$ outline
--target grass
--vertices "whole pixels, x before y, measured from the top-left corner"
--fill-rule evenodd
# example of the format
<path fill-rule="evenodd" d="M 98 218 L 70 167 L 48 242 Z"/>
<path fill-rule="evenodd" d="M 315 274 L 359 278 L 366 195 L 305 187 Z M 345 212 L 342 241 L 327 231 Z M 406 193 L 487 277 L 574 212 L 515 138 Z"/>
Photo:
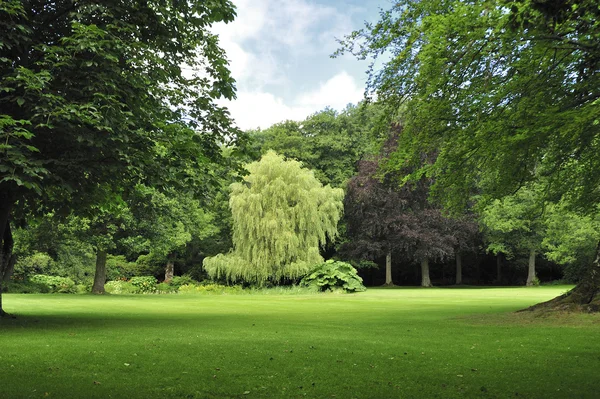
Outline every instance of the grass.
<path fill-rule="evenodd" d="M 596 398 L 600 389 L 600 318 L 596 315 L 548 315 L 541 317 L 513 311 L 560 294 L 568 287 L 538 287 L 534 288 L 438 289 L 372 289 L 362 294 L 260 295 L 150 295 L 128 296 L 25 295 L 9 294 L 4 296 L 5 309 L 20 317 L 0 320 L 0 398 L 364 398 Z"/>

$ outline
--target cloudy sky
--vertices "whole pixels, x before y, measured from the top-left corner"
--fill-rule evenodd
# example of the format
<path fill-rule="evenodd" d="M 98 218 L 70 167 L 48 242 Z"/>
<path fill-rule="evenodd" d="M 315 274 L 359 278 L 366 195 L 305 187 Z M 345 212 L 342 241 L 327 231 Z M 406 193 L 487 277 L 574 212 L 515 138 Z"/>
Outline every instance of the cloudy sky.
<path fill-rule="evenodd" d="M 233 0 L 237 7 L 237 18 L 233 23 L 216 25 L 213 31 L 219 35 L 222 47 L 226 50 L 232 73 L 237 82 L 237 100 L 224 103 L 230 110 L 239 127 L 243 129 L 264 128 L 287 119 L 300 120 L 328 106 L 340 110 L 350 103 L 356 103 L 362 98 L 366 76 L 367 63 L 359 61 L 349 55 L 334 59 L 329 57 L 338 47 L 335 38 L 339 38 L 364 25 L 364 21 L 377 21 L 380 8 L 389 9 L 390 0 Z"/>

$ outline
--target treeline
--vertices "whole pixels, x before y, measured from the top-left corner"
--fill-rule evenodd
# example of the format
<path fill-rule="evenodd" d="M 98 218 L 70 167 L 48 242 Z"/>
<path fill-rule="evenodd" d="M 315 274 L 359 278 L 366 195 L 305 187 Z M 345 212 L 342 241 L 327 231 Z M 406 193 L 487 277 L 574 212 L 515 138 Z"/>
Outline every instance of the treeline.
<path fill-rule="evenodd" d="M 381 105 L 362 103 L 339 112 L 329 109 L 314 114 L 302 121 L 285 121 L 267 129 L 247 132 L 249 141 L 245 162 L 258 161 L 267 151 L 274 151 L 289 159 L 299 160 L 321 183 L 345 190 L 344 213 L 338 224 L 339 237 L 322 246 L 321 255 L 352 262 L 367 285 L 533 284 L 555 280 L 578 282 L 586 265 L 593 260 L 596 242 L 600 237 L 600 220 L 598 215 L 580 216 L 561 203 L 544 205 L 542 184 L 526 184 L 515 193 L 491 202 L 474 202 L 463 214 L 450 214 L 430 200 L 430 190 L 433 179 L 427 176 L 405 183 L 404 179 L 415 169 L 390 170 L 386 165 L 397 151 L 403 130 L 401 120 L 391 125 L 383 123 Z M 206 189 L 203 202 L 182 191 L 172 191 L 166 194 L 148 186 L 137 185 L 127 199 L 116 196 L 113 201 L 95 209 L 91 218 L 71 215 L 61 219 L 51 212 L 33 219 L 15 231 L 17 259 L 11 281 L 23 282 L 35 275 L 50 275 L 70 278 L 83 289 L 102 293 L 104 281 L 126 280 L 141 276 L 152 276 L 160 281 L 169 281 L 175 276 L 185 275 L 196 281 L 206 280 L 208 276 L 203 266 L 203 259 L 232 249 L 232 218 L 229 200 L 230 185 L 242 176 L 232 168 L 216 167 L 210 172 L 219 177 L 219 184 Z M 432 162 L 436 155 L 424 155 L 423 162 Z M 223 149 L 223 157 L 227 158 L 230 150 Z M 23 286 L 13 285 L 13 289 L 24 290 Z"/>

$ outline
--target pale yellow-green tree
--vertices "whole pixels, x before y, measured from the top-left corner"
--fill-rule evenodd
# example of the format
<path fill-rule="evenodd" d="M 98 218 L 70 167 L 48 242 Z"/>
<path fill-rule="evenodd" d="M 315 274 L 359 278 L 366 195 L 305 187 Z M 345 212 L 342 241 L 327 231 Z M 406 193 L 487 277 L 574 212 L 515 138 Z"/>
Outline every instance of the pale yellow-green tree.
<path fill-rule="evenodd" d="M 232 184 L 229 204 L 232 211 L 233 221 L 233 240 L 234 248 L 227 254 L 221 254 L 205 259 L 203 265 L 211 277 L 225 278 L 229 281 L 242 281 L 262 285 L 268 281 L 276 283 L 284 279 L 297 279 L 309 272 L 314 266 L 323 262 L 319 249 L 328 239 L 334 239 L 337 234 L 337 224 L 343 213 L 343 190 L 324 186 L 316 179 L 312 171 L 302 167 L 300 162 L 293 160 L 286 160 L 271 150 L 258 161 L 246 165 L 249 172 L 242 182 Z"/>

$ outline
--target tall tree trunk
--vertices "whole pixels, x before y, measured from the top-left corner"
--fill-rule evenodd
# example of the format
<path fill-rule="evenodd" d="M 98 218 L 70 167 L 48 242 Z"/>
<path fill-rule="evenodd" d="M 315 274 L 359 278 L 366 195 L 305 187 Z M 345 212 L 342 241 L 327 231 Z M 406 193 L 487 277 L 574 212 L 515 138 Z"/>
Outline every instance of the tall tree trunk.
<path fill-rule="evenodd" d="M 10 227 L 10 220 L 9 220 L 13 203 L 13 198 L 11 194 L 8 190 L 0 190 L 0 317 L 4 317 L 9 315 L 3 310 L 2 297 L 2 283 L 7 272 L 10 264 L 13 259 L 12 253 L 13 243 L 12 233 Z"/>
<path fill-rule="evenodd" d="M 384 286 L 393 286 L 392 273 L 392 255 L 391 250 L 387 252 L 386 259 L 386 273 Z"/>
<path fill-rule="evenodd" d="M 497 274 L 496 281 L 498 284 L 501 284 L 502 278 L 502 253 L 499 252 L 496 256 L 496 270 Z"/>
<path fill-rule="evenodd" d="M 105 290 L 104 286 L 106 281 L 106 267 L 107 251 L 98 249 L 97 251 L 96 262 L 96 267 L 94 281 L 92 289 L 92 293 L 97 294 L 104 294 Z"/>
<path fill-rule="evenodd" d="M 560 296 L 549 301 L 538 304 L 524 310 L 549 309 L 553 309 L 561 311 L 568 310 L 583 310 L 591 312 L 600 312 L 600 241 L 597 247 L 595 260 L 588 267 L 581 281 L 570 291 Z"/>
<path fill-rule="evenodd" d="M 429 264 L 428 259 L 423 259 L 421 262 L 421 271 L 422 281 L 421 286 L 424 287 L 431 287 L 433 286 L 430 279 L 429 272 Z"/>
<path fill-rule="evenodd" d="M 175 253 L 172 253 L 168 255 L 167 260 L 165 272 L 165 276 L 164 281 L 165 283 L 169 283 L 172 279 L 174 275 L 174 269 Z"/>
<path fill-rule="evenodd" d="M 527 286 L 532 286 L 534 285 L 534 281 L 536 278 L 535 265 L 536 251 L 533 249 L 530 250 L 529 260 L 528 275 L 526 283 Z"/>
<path fill-rule="evenodd" d="M 456 251 L 455 255 L 456 265 L 456 285 L 458 285 L 462 284 L 462 257 L 459 251 Z"/>

